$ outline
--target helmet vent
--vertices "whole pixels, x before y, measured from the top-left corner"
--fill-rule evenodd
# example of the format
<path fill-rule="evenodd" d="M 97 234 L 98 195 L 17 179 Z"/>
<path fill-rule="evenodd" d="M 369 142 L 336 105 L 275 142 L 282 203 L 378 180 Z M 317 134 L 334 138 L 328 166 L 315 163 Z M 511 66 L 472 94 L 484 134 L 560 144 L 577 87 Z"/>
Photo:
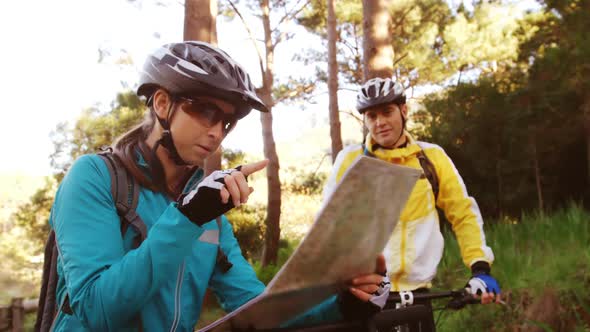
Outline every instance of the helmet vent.
<path fill-rule="evenodd" d="M 373 85 L 371 85 L 367 90 L 368 97 L 371 98 L 377 97 L 376 92 L 375 86 Z"/>
<path fill-rule="evenodd" d="M 216 55 L 215 58 L 219 63 L 224 64 L 226 63 L 225 59 L 224 59 L 221 57 Z"/>
<path fill-rule="evenodd" d="M 391 78 L 381 78 L 377 77 L 366 81 L 359 90 L 357 96 L 357 109 L 361 114 L 367 109 L 376 106 L 391 103 L 395 103 L 399 105 L 405 104 L 406 100 L 403 86 L 398 82 L 393 81 Z"/>

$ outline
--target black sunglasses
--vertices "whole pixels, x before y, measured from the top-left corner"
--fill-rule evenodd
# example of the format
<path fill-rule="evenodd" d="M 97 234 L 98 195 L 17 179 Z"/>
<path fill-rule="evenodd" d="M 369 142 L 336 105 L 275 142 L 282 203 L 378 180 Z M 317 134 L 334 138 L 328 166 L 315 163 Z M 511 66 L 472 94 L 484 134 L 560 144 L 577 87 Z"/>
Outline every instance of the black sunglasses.
<path fill-rule="evenodd" d="M 236 125 L 239 118 L 233 113 L 226 113 L 217 105 L 215 103 L 201 100 L 197 100 L 185 97 L 179 97 L 177 98 L 184 102 L 179 106 L 186 112 L 196 117 L 201 124 L 208 128 L 210 128 L 216 125 L 220 122 L 222 122 L 222 128 L 224 135 L 227 135 Z"/>

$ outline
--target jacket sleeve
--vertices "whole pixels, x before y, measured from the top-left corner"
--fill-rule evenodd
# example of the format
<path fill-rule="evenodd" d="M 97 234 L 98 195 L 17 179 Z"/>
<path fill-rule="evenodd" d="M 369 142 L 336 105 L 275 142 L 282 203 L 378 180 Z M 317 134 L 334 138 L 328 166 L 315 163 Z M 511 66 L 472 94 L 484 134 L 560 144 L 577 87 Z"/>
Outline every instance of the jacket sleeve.
<path fill-rule="evenodd" d="M 343 148 L 338 154 L 333 164 L 332 169 L 328 178 L 324 186 L 322 194 L 322 206 L 326 204 L 329 198 L 336 189 L 337 186 L 346 171 L 350 166 L 352 162 L 362 154 L 362 149 L 357 145 L 351 145 Z"/>
<path fill-rule="evenodd" d="M 436 169 L 439 179 L 439 193 L 437 201 L 437 206 L 443 210 L 452 227 L 458 241 L 464 264 L 468 267 L 479 261 L 485 261 L 491 265 L 494 259 L 493 251 L 487 246 L 483 226 L 483 220 L 478 206 L 474 198 L 468 195 L 465 185 L 462 179 L 450 158 L 446 154 L 439 146 L 433 150 L 434 157 L 432 161 Z"/>
<path fill-rule="evenodd" d="M 320 324 L 325 324 L 343 320 L 343 317 L 337 299 L 337 295 L 334 295 L 321 303 L 313 307 L 307 311 L 297 316 L 284 324 L 282 327 L 299 327 L 310 326 Z"/>
<path fill-rule="evenodd" d="M 222 216 L 222 228 L 220 231 L 220 244 L 229 261 L 233 265 L 227 272 L 223 273 L 219 266 L 216 266 L 209 285 L 217 297 L 222 307 L 226 312 L 230 312 L 238 308 L 264 291 L 266 285 L 259 281 L 253 268 L 246 260 L 243 256 L 237 240 L 234 235 L 232 227 L 225 216 Z"/>
<path fill-rule="evenodd" d="M 326 203 L 329 197 L 335 189 L 340 179 L 338 176 L 339 170 L 342 165 L 342 159 L 344 158 L 344 154 L 341 150 L 336 158 L 331 171 L 327 179 L 322 192 L 322 206 Z"/>
<path fill-rule="evenodd" d="M 66 289 L 73 312 L 87 329 L 103 331 L 120 329 L 137 316 L 143 306 L 158 290 L 164 281 L 177 278 L 177 273 L 186 256 L 190 254 L 193 240 L 199 237 L 203 230 L 191 222 L 171 204 L 157 219 L 149 231 L 149 235 L 139 248 L 125 253 L 120 228 L 120 221 L 116 211 L 110 189 L 110 176 L 104 162 L 96 156 L 83 156 L 75 162 L 61 184 L 56 196 L 50 218 L 50 222 L 55 232 Z"/>

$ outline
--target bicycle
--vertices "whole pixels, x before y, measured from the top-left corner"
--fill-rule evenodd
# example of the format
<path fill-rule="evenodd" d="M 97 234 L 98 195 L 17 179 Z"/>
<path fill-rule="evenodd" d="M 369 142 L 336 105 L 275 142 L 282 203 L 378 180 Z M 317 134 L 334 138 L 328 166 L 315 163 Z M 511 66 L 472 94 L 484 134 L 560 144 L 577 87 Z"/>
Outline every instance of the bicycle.
<path fill-rule="evenodd" d="M 385 307 L 382 311 L 376 314 L 366 321 L 347 321 L 296 328 L 248 329 L 235 329 L 231 332 L 293 332 L 297 331 L 302 332 L 405 332 L 410 331 L 410 325 L 418 326 L 417 331 L 424 332 L 432 332 L 436 331 L 436 322 L 434 320 L 434 311 L 451 309 L 458 310 L 470 304 L 476 304 L 480 301 L 474 297 L 464 289 L 459 290 L 430 292 L 414 292 L 410 291 L 390 294 Z M 444 299 L 445 298 L 451 298 L 443 308 L 432 309 L 429 305 L 417 303 L 427 303 L 432 300 Z"/>

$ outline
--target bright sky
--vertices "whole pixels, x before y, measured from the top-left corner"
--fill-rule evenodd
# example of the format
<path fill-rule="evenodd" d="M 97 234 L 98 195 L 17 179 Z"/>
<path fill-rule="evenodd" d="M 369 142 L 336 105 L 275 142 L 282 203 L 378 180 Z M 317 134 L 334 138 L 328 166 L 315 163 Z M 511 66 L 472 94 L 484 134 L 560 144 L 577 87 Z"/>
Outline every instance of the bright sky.
<path fill-rule="evenodd" d="M 133 3 L 121 0 L 82 1 L 78 0 L 38 0 L 20 1 L 0 1 L 0 40 L 2 47 L 0 54 L 0 95 L 5 120 L 0 125 L 0 140 L 2 147 L 0 173 L 15 172 L 38 174 L 50 174 L 49 155 L 53 150 L 49 135 L 58 122 L 67 121 L 73 123 L 83 108 L 99 104 L 106 107 L 123 88 L 122 82 L 136 84 L 137 70 L 149 52 L 162 44 L 182 40 L 184 9 L 181 1 L 165 0 L 163 6 L 154 1 L 146 0 Z M 239 19 L 231 23 L 219 19 L 218 24 L 219 45 L 248 69 L 255 82 L 260 82 L 256 53 Z M 250 114 L 225 141 L 224 146 L 255 152 L 262 152 L 259 117 Z M 274 129 L 277 140 L 291 138 L 308 125 L 306 121 L 311 112 L 303 112 L 297 108 L 286 110 L 279 107 L 274 112 Z M 301 72 L 303 65 L 292 63 L 290 51 L 278 46 L 275 67 L 283 77 Z M 121 49 L 125 49 L 134 62 L 132 66 L 116 65 L 115 60 L 122 55 Z M 296 49 L 307 48 L 313 38 L 308 35 L 290 43 Z M 98 64 L 99 48 L 112 50 L 112 55 Z M 322 104 L 311 106 L 315 109 L 328 109 Z"/>
<path fill-rule="evenodd" d="M 160 45 L 182 39 L 184 12 L 181 0 L 141 0 L 133 2 L 122 0 L 2 0 L 0 6 L 0 95 L 4 117 L 0 127 L 1 156 L 0 173 L 17 172 L 31 174 L 50 174 L 49 155 L 53 150 L 49 134 L 59 122 L 68 121 L 73 124 L 83 108 L 98 105 L 107 108 L 117 93 L 123 89 L 125 82 L 133 86 L 137 79 L 137 71 L 148 53 Z M 318 98 L 318 104 L 307 104 L 304 112 L 298 107 L 274 107 L 274 134 L 277 141 L 293 139 L 312 124 L 312 119 L 321 120 L 327 116 L 327 97 L 323 95 Z M 259 66 L 255 50 L 238 18 L 231 22 L 218 18 L 219 45 L 248 70 L 256 83 L 260 82 Z M 299 26 L 294 39 L 276 48 L 275 71 L 278 79 L 301 74 L 313 75 L 312 69 L 292 60 L 292 54 L 310 47 L 322 47 L 317 38 L 306 33 Z M 262 150 L 259 117 L 253 114 L 243 120 L 224 142 L 224 146 L 260 154 Z M 339 96 L 340 107 L 351 109 L 355 98 L 352 93 L 342 92 Z M 114 61 L 126 54 L 134 61 L 132 65 L 117 65 Z M 112 54 L 99 63 L 99 49 L 109 49 Z M 260 33 L 261 23 L 254 19 L 252 29 Z M 519 1 L 529 8 L 534 0 Z"/>

